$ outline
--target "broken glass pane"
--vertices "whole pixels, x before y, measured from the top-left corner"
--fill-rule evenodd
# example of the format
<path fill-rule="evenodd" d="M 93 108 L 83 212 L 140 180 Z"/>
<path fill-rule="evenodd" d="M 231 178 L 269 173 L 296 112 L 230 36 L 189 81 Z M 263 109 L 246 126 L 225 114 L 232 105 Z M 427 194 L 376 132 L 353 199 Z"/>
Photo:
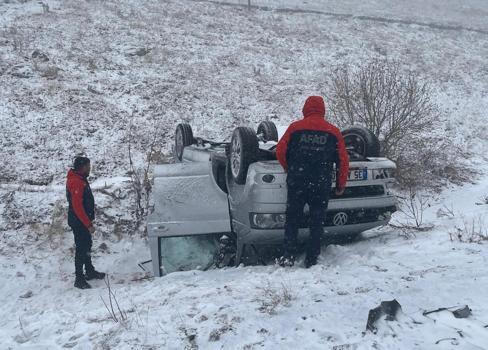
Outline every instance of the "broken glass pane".
<path fill-rule="evenodd" d="M 173 237 L 160 237 L 160 244 L 161 259 L 160 264 L 162 268 L 163 274 L 179 271 L 185 271 L 197 269 L 200 270 L 205 270 L 211 267 L 214 262 L 214 258 L 218 251 L 219 245 L 219 235 L 215 234 L 200 235 Z"/>

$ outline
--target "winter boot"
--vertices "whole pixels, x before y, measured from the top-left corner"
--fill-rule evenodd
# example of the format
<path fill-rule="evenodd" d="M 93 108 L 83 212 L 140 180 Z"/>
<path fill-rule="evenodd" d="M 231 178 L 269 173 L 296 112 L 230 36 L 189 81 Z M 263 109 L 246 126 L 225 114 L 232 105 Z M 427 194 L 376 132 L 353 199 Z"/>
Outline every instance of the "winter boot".
<path fill-rule="evenodd" d="M 95 279 L 104 279 L 106 274 L 102 272 L 99 272 L 95 270 L 93 270 L 86 273 L 85 278 L 87 281 Z"/>
<path fill-rule="evenodd" d="M 75 280 L 74 287 L 81 289 L 88 289 L 92 288 L 91 285 L 86 282 L 85 278 L 81 277 L 82 278 L 77 277 Z"/>
<path fill-rule="evenodd" d="M 309 268 L 317 264 L 317 256 L 313 255 L 314 256 L 309 256 L 307 255 L 305 259 L 305 267 L 308 268 Z"/>

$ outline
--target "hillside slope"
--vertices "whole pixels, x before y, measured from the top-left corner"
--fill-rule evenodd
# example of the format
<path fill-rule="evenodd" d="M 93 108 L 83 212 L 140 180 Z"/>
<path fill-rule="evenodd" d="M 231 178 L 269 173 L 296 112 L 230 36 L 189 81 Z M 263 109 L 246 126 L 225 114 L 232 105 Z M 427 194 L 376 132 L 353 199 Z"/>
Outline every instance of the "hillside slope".
<path fill-rule="evenodd" d="M 455 141 L 467 149 L 474 147 L 470 142 L 487 134 L 487 124 L 479 122 L 488 109 L 487 98 L 488 72 L 486 65 L 488 35 L 474 32 L 445 30 L 406 24 L 388 23 L 311 14 L 253 11 L 206 2 L 170 1 L 83 1 L 51 2 L 48 13 L 35 1 L 1 4 L 3 29 L 0 33 L 0 144 L 4 165 L 0 171 L 1 182 L 24 182 L 43 185 L 61 179 L 74 154 L 85 152 L 96 162 L 94 175 L 125 175 L 128 169 L 127 142 L 132 139 L 136 160 L 141 163 L 152 142 L 163 145 L 163 152 L 169 154 L 175 122 L 183 120 L 190 121 L 200 135 L 222 139 L 238 124 L 254 125 L 268 116 L 283 125 L 298 117 L 305 96 L 314 93 L 327 95 L 327 82 L 332 68 L 345 63 L 356 64 L 375 57 L 399 58 L 409 68 L 432 80 L 438 88 L 438 102 L 449 125 L 439 124 L 440 129 L 457 129 L 466 125 L 472 137 Z"/>

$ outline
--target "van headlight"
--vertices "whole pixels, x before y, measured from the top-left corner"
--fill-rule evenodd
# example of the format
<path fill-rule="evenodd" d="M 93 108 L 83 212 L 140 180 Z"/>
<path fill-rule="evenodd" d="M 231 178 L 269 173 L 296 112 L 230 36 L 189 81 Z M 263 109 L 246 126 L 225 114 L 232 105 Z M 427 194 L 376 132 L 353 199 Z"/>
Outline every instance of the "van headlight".
<path fill-rule="evenodd" d="M 251 227 L 254 229 L 280 229 L 284 228 L 285 223 L 286 219 L 286 215 L 283 213 L 250 213 L 250 219 Z"/>
<path fill-rule="evenodd" d="M 378 215 L 378 219 L 379 221 L 390 220 L 392 215 L 392 212 L 391 211 L 387 211 L 382 214 Z"/>

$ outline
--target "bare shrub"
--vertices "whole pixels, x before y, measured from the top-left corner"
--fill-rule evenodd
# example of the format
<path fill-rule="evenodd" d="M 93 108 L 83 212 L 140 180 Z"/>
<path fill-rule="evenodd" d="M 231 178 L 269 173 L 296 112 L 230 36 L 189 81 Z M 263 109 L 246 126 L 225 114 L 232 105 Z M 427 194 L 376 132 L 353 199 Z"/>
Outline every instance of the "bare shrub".
<path fill-rule="evenodd" d="M 18 189 L 6 192 L 5 194 L 0 195 L 0 199 L 3 204 L 3 211 L 0 213 L 6 226 L 1 229 L 10 229 L 17 230 L 23 227 L 32 225 L 39 224 L 39 217 L 35 211 L 30 207 L 23 205 L 21 201 L 17 197 L 17 193 L 22 190 L 20 187 Z"/>
<path fill-rule="evenodd" d="M 455 214 L 454 209 L 452 204 L 449 206 L 445 205 L 441 208 L 439 208 L 437 212 L 437 216 L 438 218 L 442 217 L 453 218 L 455 217 Z"/>
<path fill-rule="evenodd" d="M 457 226 L 454 231 L 450 232 L 449 233 L 451 241 L 458 241 L 464 243 L 481 243 L 484 241 L 488 241 L 488 227 L 485 219 L 483 216 L 479 216 L 470 220 L 464 219 L 462 224 Z"/>
<path fill-rule="evenodd" d="M 429 206 L 429 198 L 410 187 L 408 191 L 408 196 L 405 198 L 400 198 L 402 204 L 400 209 L 414 225 L 415 228 L 419 229 L 423 226 L 424 216 L 425 209 Z"/>
<path fill-rule="evenodd" d="M 109 314 L 109 318 L 116 323 L 122 322 L 122 323 L 127 321 L 127 313 L 121 309 L 117 299 L 114 293 L 111 288 L 110 284 L 110 280 L 107 275 L 104 280 L 107 287 L 108 293 L 108 305 L 105 301 L 101 295 L 100 297 L 103 303 Z"/>
<path fill-rule="evenodd" d="M 481 200 L 476 203 L 478 205 L 487 205 L 488 203 L 488 195 L 484 195 L 479 199 Z"/>
<path fill-rule="evenodd" d="M 49 243 L 51 248 L 54 249 L 58 248 L 61 245 L 64 231 L 65 231 L 65 224 L 67 217 L 66 207 L 64 200 L 58 200 L 54 205 L 51 214 L 51 221 L 49 225 L 46 230 L 47 237 L 46 238 Z M 32 232 L 39 232 L 39 230 L 36 230 Z"/>
<path fill-rule="evenodd" d="M 62 235 L 64 232 L 64 224 L 66 220 L 66 208 L 64 200 L 58 200 L 54 205 L 51 216 L 51 222 L 49 225 L 47 232 L 50 236 L 57 235 Z"/>
<path fill-rule="evenodd" d="M 10 191 L 0 196 L 0 199 L 3 203 L 4 207 L 2 212 L 2 216 L 3 220 L 6 224 L 6 227 L 3 229 L 19 229 L 24 225 L 21 221 L 22 216 L 21 209 L 15 200 L 15 191 Z"/>
<path fill-rule="evenodd" d="M 429 201 L 429 196 L 422 193 L 416 188 L 412 187 L 409 187 L 405 196 L 398 196 L 400 204 L 399 209 L 406 217 L 407 221 L 403 223 L 391 223 L 390 225 L 401 230 L 402 235 L 406 238 L 415 237 L 414 231 L 426 231 L 432 229 L 433 225 L 424 225 L 424 218 L 425 210 L 430 206 Z"/>
<path fill-rule="evenodd" d="M 262 296 L 255 300 L 260 302 L 259 311 L 270 314 L 271 315 L 276 314 L 276 311 L 279 306 L 289 306 L 294 297 L 289 288 L 282 282 L 279 288 L 274 287 L 268 283 L 265 287 L 259 288 L 262 292 Z"/>
<path fill-rule="evenodd" d="M 463 151 L 455 148 L 449 138 L 443 133 L 437 136 L 433 131 L 439 119 L 440 111 L 434 102 L 432 89 L 429 83 L 421 78 L 415 72 L 402 70 L 398 61 L 376 59 L 355 69 L 345 66 L 337 69 L 333 72 L 331 80 L 331 92 L 329 98 L 332 119 L 342 128 L 357 124 L 367 127 L 380 139 L 383 155 L 395 161 L 398 167 L 398 181 L 404 187 L 420 186 L 425 187 L 434 187 L 447 179 L 457 182 L 467 181 L 470 174 L 463 169 L 458 161 Z"/>
<path fill-rule="evenodd" d="M 403 188 L 415 187 L 430 188 L 435 190 L 439 189 L 449 181 L 459 185 L 463 183 L 471 181 L 476 172 L 465 164 L 465 159 L 470 158 L 464 151 L 452 143 L 452 138 L 448 135 L 437 136 L 420 134 L 418 135 L 411 135 L 398 151 L 397 155 L 387 156 L 395 161 L 398 169 L 396 178 Z"/>
<path fill-rule="evenodd" d="M 332 80 L 332 89 L 333 93 L 331 97 L 333 117 L 342 125 L 349 125 L 360 124 L 365 126 L 381 139 L 383 152 L 389 156 L 395 154 L 398 147 L 409 134 L 417 134 L 427 130 L 432 124 L 438 113 L 436 105 L 432 102 L 431 89 L 427 82 L 422 81 L 412 72 L 403 73 L 398 61 L 374 60 L 353 72 L 347 65 L 335 71 Z"/>

